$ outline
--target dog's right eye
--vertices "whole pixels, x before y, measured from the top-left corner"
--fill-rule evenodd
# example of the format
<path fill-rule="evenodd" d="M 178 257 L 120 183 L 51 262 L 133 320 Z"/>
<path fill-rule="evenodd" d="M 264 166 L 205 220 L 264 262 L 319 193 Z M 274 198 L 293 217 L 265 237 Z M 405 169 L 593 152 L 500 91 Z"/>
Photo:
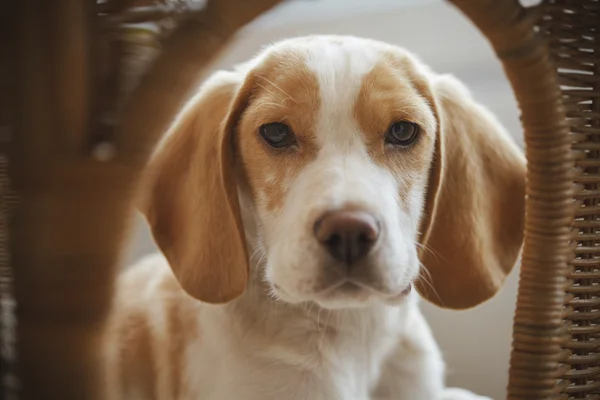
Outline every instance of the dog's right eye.
<path fill-rule="evenodd" d="M 288 147 L 296 143 L 295 137 L 290 128 L 286 124 L 278 122 L 270 123 L 262 125 L 259 129 L 260 134 L 264 141 L 270 146 L 276 148 L 281 148 Z"/>

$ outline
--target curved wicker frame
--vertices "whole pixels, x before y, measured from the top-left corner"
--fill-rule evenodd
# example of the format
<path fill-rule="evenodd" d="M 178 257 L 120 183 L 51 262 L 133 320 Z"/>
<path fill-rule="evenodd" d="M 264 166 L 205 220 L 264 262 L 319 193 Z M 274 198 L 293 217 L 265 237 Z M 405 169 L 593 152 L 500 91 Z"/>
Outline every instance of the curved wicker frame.
<path fill-rule="evenodd" d="M 14 277 L 14 293 L 17 303 L 17 352 L 20 399 L 102 399 L 98 354 L 103 324 L 110 305 L 115 270 L 132 215 L 132 203 L 138 179 L 153 146 L 186 98 L 199 74 L 237 30 L 279 1 L 275 0 L 213 0 L 204 8 L 196 10 L 186 0 L 170 0 L 164 3 L 139 0 L 112 0 L 97 2 L 74 0 L 19 0 L 11 2 L 3 10 L 5 35 L 2 40 L 12 49 L 3 54 L 1 75 L 12 84 L 1 86 L 3 98 L 16 105 L 12 114 L 3 117 L 4 140 L 1 154 L 8 157 L 8 173 L 1 177 L 17 195 L 16 206 L 9 211 L 9 243 L 0 241 L 10 257 L 1 258 L 3 275 L 6 279 L 10 264 Z M 163 50 L 123 104 L 120 97 L 121 79 L 129 78 L 135 63 L 148 55 L 145 51 L 126 58 L 127 42 L 138 30 L 121 30 L 123 22 L 149 21 L 166 18 L 178 25 L 165 41 Z M 14 379 L 8 391 L 7 396 L 15 394 Z M 5 286 L 2 299 L 4 304 L 8 290 Z M 4 186 L 1 200 L 7 201 Z M 167 32 L 172 23 L 161 26 Z"/>
<path fill-rule="evenodd" d="M 516 313 L 514 318 L 513 337 L 508 393 L 508 399 L 536 399 L 573 398 L 600 399 L 600 352 L 599 339 L 600 295 L 599 223 L 600 111 L 600 3 L 596 0 L 548 0 L 535 8 L 525 9 L 516 1 L 484 1 L 454 0 L 455 4 L 476 24 L 489 40 L 502 63 L 519 103 L 524 130 L 528 164 L 525 237 Z"/>
<path fill-rule="evenodd" d="M 150 150 L 196 77 L 198 68 L 205 66 L 237 29 L 278 2 L 274 0 L 219 0 L 200 11 L 186 8 L 186 0 L 170 0 L 166 3 L 141 0 L 110 0 L 97 3 L 67 0 L 21 0 L 7 4 L 0 18 L 0 101 L 0 153 L 0 290 L 3 312 L 11 309 L 8 296 L 13 288 L 18 303 L 18 347 L 21 385 L 20 398 L 93 399 L 99 395 L 95 360 L 99 333 L 109 302 L 120 243 L 125 233 L 136 182 Z M 600 188 L 600 0 L 547 0 L 537 7 L 524 9 L 517 0 L 452 0 L 489 40 L 504 67 L 521 108 L 528 164 L 525 240 L 515 319 L 508 391 L 508 399 L 600 399 Z M 123 105 L 120 81 L 129 71 L 121 62 L 128 49 L 118 28 L 124 23 L 166 18 L 179 23 L 161 25 L 167 31 L 177 26 L 151 68 Z M 156 57 L 152 36 L 138 31 L 136 38 L 149 38 L 143 57 Z M 6 399 L 11 385 L 3 381 Z M 17 281 L 12 288 L 10 265 Z M 61 236 L 53 232 L 60 225 Z"/>

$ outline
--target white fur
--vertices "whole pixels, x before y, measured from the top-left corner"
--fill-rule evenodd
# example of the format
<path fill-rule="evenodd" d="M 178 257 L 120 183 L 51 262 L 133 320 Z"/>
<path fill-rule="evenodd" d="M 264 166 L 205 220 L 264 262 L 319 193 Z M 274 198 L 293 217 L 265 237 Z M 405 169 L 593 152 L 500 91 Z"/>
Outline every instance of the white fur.
<path fill-rule="evenodd" d="M 288 302 L 318 301 L 321 306 L 339 308 L 366 303 L 364 298 L 332 296 L 329 292 L 321 296 L 313 296 L 320 289 L 323 254 L 313 236 L 313 223 L 320 214 L 349 205 L 378 215 L 386 235 L 373 252 L 372 285 L 375 290 L 368 299 L 378 299 L 383 295 L 394 298 L 418 277 L 419 265 L 415 244 L 426 182 L 425 176 L 408 194 L 411 204 L 401 205 L 397 194 L 404 190 L 401 177 L 395 177 L 387 169 L 376 165 L 369 156 L 362 135 L 353 115 L 353 109 L 363 78 L 381 58 L 383 51 L 389 51 L 391 47 L 381 43 L 363 39 L 343 37 L 343 44 L 329 42 L 330 38 L 313 37 L 309 41 L 294 39 L 273 46 L 265 52 L 284 52 L 290 48 L 303 54 L 307 66 L 318 78 L 321 107 L 318 114 L 316 132 L 319 151 L 317 158 L 305 168 L 293 182 L 287 182 L 289 189 L 283 209 L 277 213 L 265 210 L 260 201 L 255 212 L 263 229 L 263 237 L 256 238 L 263 248 L 253 250 L 266 253 L 266 280 L 277 285 L 272 287 L 275 294 Z"/>
<path fill-rule="evenodd" d="M 251 260 L 251 281 L 242 297 L 226 305 L 198 304 L 198 322 L 201 326 L 201 339 L 187 346 L 185 372 L 187 386 L 185 399 L 218 400 L 400 400 L 485 399 L 465 391 L 444 389 L 444 363 L 431 332 L 418 307 L 418 294 L 400 295 L 419 275 L 419 264 L 415 243 L 424 200 L 426 177 L 422 177 L 407 195 L 410 204 L 401 204 L 402 177 L 396 177 L 371 159 L 352 113 L 352 105 L 360 87 L 361 77 L 373 67 L 386 45 L 361 39 L 343 38 L 343 45 L 332 45 L 327 38 L 312 38 L 308 41 L 294 39 L 273 46 L 237 71 L 245 71 L 260 63 L 269 52 L 284 51 L 287 46 L 302 50 L 308 67 L 318 76 L 321 100 L 316 132 L 319 149 L 317 157 L 297 176 L 285 181 L 290 188 L 279 212 L 269 212 L 260 200 L 256 204 L 243 192 L 239 196 Z M 370 288 L 364 288 L 361 298 L 320 288 L 319 273 L 323 266 L 322 252 L 312 235 L 312 222 L 323 213 L 349 204 L 371 212 L 380 218 L 385 234 L 373 252 L 373 275 Z M 169 275 L 167 261 L 158 256 L 150 261 Z M 230 77 L 222 74 L 213 77 L 211 85 Z"/>

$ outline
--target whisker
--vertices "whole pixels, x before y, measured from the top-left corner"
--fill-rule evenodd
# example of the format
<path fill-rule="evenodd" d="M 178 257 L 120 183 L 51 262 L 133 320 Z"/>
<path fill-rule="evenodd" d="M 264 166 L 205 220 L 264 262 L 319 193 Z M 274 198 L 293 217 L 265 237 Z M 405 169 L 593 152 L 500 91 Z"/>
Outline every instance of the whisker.
<path fill-rule="evenodd" d="M 440 260 L 440 259 L 445 262 L 450 263 L 450 261 L 444 257 L 444 256 L 433 249 L 430 248 L 424 244 L 417 242 L 415 242 L 416 247 L 423 249 L 425 251 L 437 259 Z"/>
<path fill-rule="evenodd" d="M 328 327 L 329 321 L 332 312 L 330 309 L 328 312 L 327 320 L 326 320 L 324 328 L 321 334 L 320 341 L 321 346 L 322 344 L 323 340 Z"/>
<path fill-rule="evenodd" d="M 251 264 L 253 265 L 252 279 L 253 283 L 257 281 L 257 275 L 262 268 L 263 261 L 266 259 L 266 253 L 261 245 L 260 240 L 257 239 L 254 245 L 255 249 L 250 257 Z"/>
<path fill-rule="evenodd" d="M 310 323 L 311 326 L 314 323 L 314 319 L 311 317 L 311 313 L 314 306 L 315 306 L 315 302 L 313 300 L 311 303 L 310 301 L 310 305 L 306 314 L 306 318 Z M 318 326 L 317 327 L 318 329 Z"/>
<path fill-rule="evenodd" d="M 285 103 L 285 101 L 286 99 L 281 97 L 281 96 L 269 89 L 263 85 L 257 82 L 256 84 L 267 92 L 275 97 L 275 98 L 283 103 Z"/>
<path fill-rule="evenodd" d="M 283 104 L 282 103 L 268 102 L 261 102 L 257 108 L 255 109 L 258 110 L 267 106 L 271 106 L 275 108 L 285 108 Z M 283 103 L 283 99 L 281 99 L 282 101 Z"/>
<path fill-rule="evenodd" d="M 275 88 L 287 96 L 288 98 L 289 99 L 295 103 L 297 102 L 286 92 L 280 87 L 265 77 L 263 76 L 258 76 L 270 84 Z"/>
<path fill-rule="evenodd" d="M 311 302 L 311 304 L 308 310 L 308 312 L 309 316 L 311 312 L 313 307 L 314 307 L 315 303 L 316 302 Z"/>
<path fill-rule="evenodd" d="M 399 112 L 401 113 L 407 111 L 419 112 L 420 110 L 420 108 L 416 106 L 406 105 L 402 107 L 394 110 L 395 112 Z M 406 99 L 404 100 L 408 101 L 410 100 Z"/>
<path fill-rule="evenodd" d="M 416 279 L 422 281 L 427 284 L 428 287 L 430 288 L 437 298 L 442 305 L 443 307 L 444 303 L 441 297 L 435 288 L 432 282 L 432 278 L 431 274 L 427 268 L 424 264 L 420 263 L 420 270 L 419 277 Z M 424 274 L 420 273 L 423 272 Z"/>
<path fill-rule="evenodd" d="M 317 323 L 318 333 L 321 333 L 320 314 L 321 316 L 322 309 L 323 311 L 322 307 L 319 307 L 319 309 L 317 317 Z"/>
<path fill-rule="evenodd" d="M 431 249 L 427 246 L 421 243 L 417 242 L 415 242 L 415 246 L 434 256 L 435 257 L 437 257 L 436 253 Z"/>

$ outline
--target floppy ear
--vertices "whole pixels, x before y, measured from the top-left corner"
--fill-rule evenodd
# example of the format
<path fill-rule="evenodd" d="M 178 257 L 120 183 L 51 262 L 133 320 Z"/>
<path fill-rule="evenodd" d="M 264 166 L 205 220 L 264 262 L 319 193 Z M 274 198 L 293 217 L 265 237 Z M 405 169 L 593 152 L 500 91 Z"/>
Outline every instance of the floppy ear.
<path fill-rule="evenodd" d="M 432 89 L 439 120 L 434 160 L 430 173 L 425 213 L 421 231 L 423 247 L 420 257 L 430 276 L 416 285 L 420 293 L 430 301 L 446 308 L 462 309 L 475 306 L 495 295 L 514 266 L 521 248 L 523 236 L 526 164 L 523 154 L 491 114 L 482 107 L 475 103 L 467 89 L 459 82 L 448 76 L 433 77 Z"/>
<path fill-rule="evenodd" d="M 167 259 L 182 288 L 191 296 L 202 301 L 213 303 L 222 303 L 233 299 L 243 293 L 247 282 L 248 270 L 248 256 L 240 213 L 234 170 L 233 128 L 230 119 L 235 118 L 232 107 L 242 79 L 237 73 L 219 72 L 209 79 L 177 118 L 150 163 L 146 173 L 140 207 L 148 220 L 156 243 Z"/>

